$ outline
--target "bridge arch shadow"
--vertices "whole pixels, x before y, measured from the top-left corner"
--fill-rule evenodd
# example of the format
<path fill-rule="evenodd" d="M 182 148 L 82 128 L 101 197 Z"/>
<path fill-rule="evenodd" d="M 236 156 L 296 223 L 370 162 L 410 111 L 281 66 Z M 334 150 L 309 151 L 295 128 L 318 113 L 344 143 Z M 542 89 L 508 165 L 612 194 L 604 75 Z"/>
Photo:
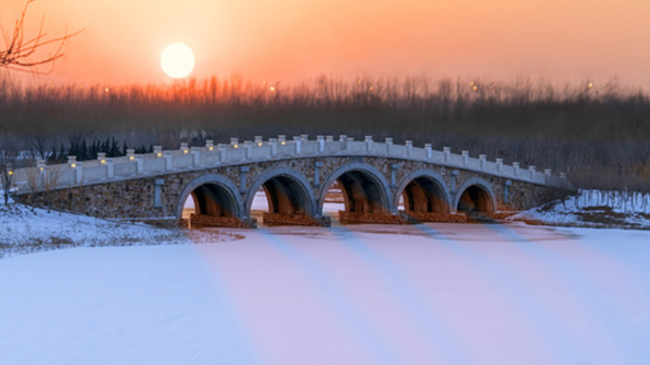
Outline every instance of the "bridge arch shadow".
<path fill-rule="evenodd" d="M 228 178 L 218 175 L 205 175 L 195 179 L 185 186 L 180 195 L 176 204 L 176 210 L 175 214 L 177 219 L 182 219 L 186 201 L 191 197 L 194 204 L 195 221 L 200 223 L 212 225 L 220 225 L 218 221 L 226 219 L 222 225 L 232 225 L 234 220 L 238 220 L 243 218 L 243 202 L 240 195 L 237 191 L 236 187 Z"/>
<path fill-rule="evenodd" d="M 245 203 L 247 214 L 250 218 L 252 212 L 253 202 L 258 191 L 262 189 L 266 197 L 268 207 L 268 211 L 264 213 L 263 218 L 265 224 L 293 224 L 304 225 L 321 224 L 316 221 L 315 215 L 316 207 L 314 195 L 309 183 L 305 176 L 296 170 L 288 168 L 278 168 L 266 172 L 259 177 L 251 186 L 248 190 L 246 196 Z"/>
<path fill-rule="evenodd" d="M 330 188 L 336 184 L 341 190 L 345 207 L 343 213 L 339 212 L 339 221 L 350 223 L 362 223 L 366 221 L 371 222 L 381 215 L 386 217 L 395 212 L 389 185 L 382 173 L 371 165 L 359 162 L 352 162 L 339 168 L 329 175 L 322 185 L 322 189 L 318 201 L 318 214 L 322 214 L 326 197 Z"/>
<path fill-rule="evenodd" d="M 450 193 L 446 183 L 440 174 L 430 170 L 416 170 L 404 178 L 398 187 L 394 203 L 395 207 L 399 207 L 400 199 L 403 199 L 405 213 L 415 219 L 425 221 L 433 219 L 432 214 L 446 214 L 451 212 Z"/>
<path fill-rule="evenodd" d="M 478 220 L 490 220 L 486 214 L 496 211 L 497 207 L 496 196 L 490 184 L 481 178 L 473 177 L 464 182 L 457 191 L 454 202 L 454 206 L 457 211 L 465 213 L 471 218 Z"/>

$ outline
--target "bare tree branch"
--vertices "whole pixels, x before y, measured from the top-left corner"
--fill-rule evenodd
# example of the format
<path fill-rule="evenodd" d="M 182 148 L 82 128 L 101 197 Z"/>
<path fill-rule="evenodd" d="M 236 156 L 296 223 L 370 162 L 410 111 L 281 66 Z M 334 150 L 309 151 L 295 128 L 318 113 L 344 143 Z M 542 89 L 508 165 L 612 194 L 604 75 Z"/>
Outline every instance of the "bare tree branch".
<path fill-rule="evenodd" d="M 25 5 L 18 20 L 16 22 L 12 33 L 8 33 L 0 24 L 0 31 L 4 39 L 6 49 L 0 49 L 0 66 L 13 71 L 26 72 L 39 75 L 48 74 L 52 72 L 54 68 L 54 62 L 64 55 L 63 48 L 71 38 L 79 34 L 82 30 L 72 33 L 68 33 L 67 26 L 63 36 L 48 39 L 47 35 L 44 31 L 44 16 L 42 17 L 37 35 L 29 40 L 25 38 L 24 24 L 29 5 L 37 0 L 28 0 Z M 56 45 L 54 52 L 42 57 L 33 58 L 37 52 L 51 45 Z M 42 71 L 37 68 L 44 65 L 52 66 L 48 71 Z"/>

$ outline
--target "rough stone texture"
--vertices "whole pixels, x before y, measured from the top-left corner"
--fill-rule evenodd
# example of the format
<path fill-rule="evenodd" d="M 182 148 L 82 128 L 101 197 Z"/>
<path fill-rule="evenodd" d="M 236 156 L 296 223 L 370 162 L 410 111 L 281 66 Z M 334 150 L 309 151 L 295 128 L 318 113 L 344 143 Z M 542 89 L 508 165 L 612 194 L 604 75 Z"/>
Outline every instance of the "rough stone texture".
<path fill-rule="evenodd" d="M 171 171 L 166 174 L 128 180 L 108 182 L 89 186 L 80 186 L 42 193 L 20 195 L 15 198 L 25 203 L 51 207 L 55 209 L 82 213 L 87 215 L 105 218 L 132 219 L 176 219 L 177 206 L 181 192 L 194 179 L 209 174 L 217 174 L 229 179 L 235 186 L 240 187 L 240 167 L 244 166 L 250 168 L 246 175 L 246 186 L 247 190 L 265 172 L 278 168 L 289 168 L 301 172 L 310 184 L 314 196 L 317 200 L 323 190 L 330 187 L 322 185 L 334 171 L 350 162 L 361 162 L 372 166 L 381 172 L 386 181 L 391 182 L 391 166 L 396 164 L 400 166 L 396 171 L 396 184 L 388 188 L 394 198 L 399 193 L 397 189 L 407 175 L 416 170 L 428 169 L 441 175 L 451 193 L 450 198 L 452 205 L 461 191 L 451 192 L 451 169 L 431 163 L 392 158 L 342 156 L 321 158 L 315 157 L 245 163 L 222 167 L 208 167 L 198 170 Z M 494 192 L 498 211 L 521 210 L 532 208 L 574 193 L 573 191 L 529 183 L 512 179 L 509 189 L 509 202 L 504 202 L 504 184 L 508 178 L 459 169 L 455 184 L 456 190 L 469 178 L 479 178 L 485 180 Z M 161 187 L 161 207 L 154 207 L 155 179 L 163 179 L 164 183 Z M 319 187 L 314 189 L 315 161 L 324 163 L 319 169 Z M 249 207 L 244 207 L 245 211 L 239 218 L 249 218 Z M 384 218 L 384 220 L 399 220 L 404 218 Z M 237 192 L 244 198 L 246 193 Z"/>
<path fill-rule="evenodd" d="M 453 214 L 441 213 L 408 212 L 403 214 L 404 218 L 411 223 L 429 222 L 448 223 L 463 223 L 467 222 L 467 214 L 457 213 Z"/>
<path fill-rule="evenodd" d="M 269 213 L 267 212 L 263 214 L 263 220 L 264 224 L 271 226 L 278 225 L 289 225 L 312 226 L 325 226 L 327 227 L 331 226 L 331 221 L 330 217 L 319 217 L 315 218 L 305 214 L 287 214 Z"/>
<path fill-rule="evenodd" d="M 338 218 L 341 223 L 346 224 L 368 224 L 366 223 L 374 224 L 406 224 L 410 222 L 406 219 L 400 215 L 383 214 L 369 213 L 357 212 L 339 211 Z"/>
<path fill-rule="evenodd" d="M 220 227 L 245 228 L 252 228 L 256 227 L 256 223 L 254 220 L 244 221 L 240 219 L 233 217 L 218 217 L 212 216 L 193 213 L 190 216 L 189 220 L 190 226 L 197 226 Z"/>

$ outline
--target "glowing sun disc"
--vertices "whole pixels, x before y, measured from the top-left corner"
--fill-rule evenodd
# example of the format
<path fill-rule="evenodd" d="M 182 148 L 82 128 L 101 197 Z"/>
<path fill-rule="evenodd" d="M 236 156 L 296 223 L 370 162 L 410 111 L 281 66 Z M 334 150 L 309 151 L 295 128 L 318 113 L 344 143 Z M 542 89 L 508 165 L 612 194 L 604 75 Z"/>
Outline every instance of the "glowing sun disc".
<path fill-rule="evenodd" d="M 173 78 L 182 78 L 188 76 L 194 68 L 195 60 L 194 54 L 190 47 L 182 43 L 174 43 L 167 46 L 163 51 L 161 55 L 161 66 L 164 72 L 169 76 Z"/>

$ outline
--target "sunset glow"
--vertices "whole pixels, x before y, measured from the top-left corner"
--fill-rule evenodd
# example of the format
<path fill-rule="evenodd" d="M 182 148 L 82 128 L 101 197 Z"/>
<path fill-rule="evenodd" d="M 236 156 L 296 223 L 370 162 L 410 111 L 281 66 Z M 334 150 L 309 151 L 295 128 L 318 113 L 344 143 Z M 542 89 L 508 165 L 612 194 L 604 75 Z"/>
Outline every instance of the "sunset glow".
<path fill-rule="evenodd" d="M 90 1 L 74 0 L 40 0 L 32 4 L 26 26 L 36 32 L 42 15 L 45 14 L 45 32 L 50 35 L 62 34 L 67 26 L 72 31 L 83 29 L 83 33 L 72 39 L 47 82 L 72 82 L 158 83 L 169 79 L 159 68 L 161 50 L 170 43 L 181 40 L 193 49 L 197 62 L 191 76 L 199 79 L 215 75 L 226 78 L 236 74 L 248 80 L 289 83 L 309 80 L 324 74 L 349 79 L 359 76 L 415 76 L 510 79 L 522 76 L 563 82 L 606 81 L 617 79 L 627 84 L 650 85 L 647 63 L 650 58 L 650 24 L 646 20 L 650 7 L 650 2 L 602 0 L 587 2 L 572 0 L 525 1 L 505 0 L 486 2 L 477 0 L 445 1 L 407 0 L 402 1 L 384 0 L 345 2 L 341 0 L 315 1 L 281 0 L 270 2 L 251 0 L 220 2 L 201 0 L 155 2 L 139 0 Z M 24 0 L 7 0 L 0 3 L 0 25 L 9 30 L 24 4 Z"/>

